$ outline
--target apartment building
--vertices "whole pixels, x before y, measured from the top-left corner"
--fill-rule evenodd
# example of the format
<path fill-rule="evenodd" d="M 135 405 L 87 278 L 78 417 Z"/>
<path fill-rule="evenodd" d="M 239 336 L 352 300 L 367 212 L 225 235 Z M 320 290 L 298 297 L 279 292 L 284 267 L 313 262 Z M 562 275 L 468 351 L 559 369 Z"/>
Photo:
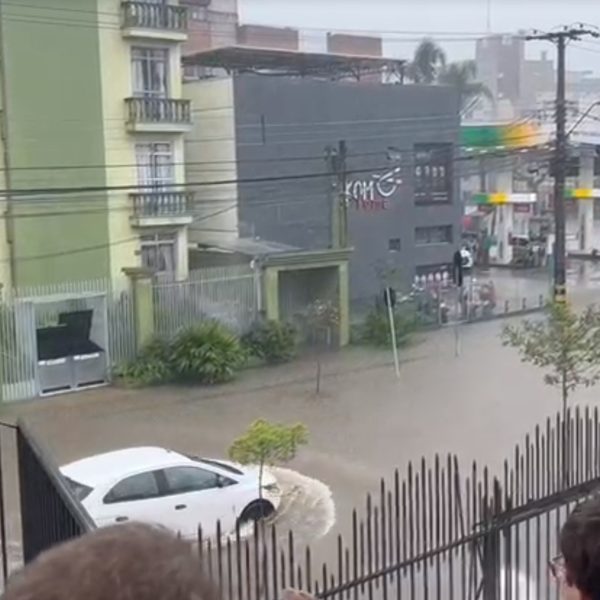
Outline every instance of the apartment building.
<path fill-rule="evenodd" d="M 192 116 L 190 102 L 182 98 L 181 48 L 187 37 L 187 9 L 172 0 L 78 0 L 76 11 L 68 0 L 29 0 L 26 5 L 0 4 L 2 116 L 2 178 L 4 216 L 0 236 L 0 283 L 9 288 L 99 278 L 121 279 L 125 268 L 145 266 L 168 277 L 184 278 L 187 273 L 188 226 L 191 222 L 191 196 L 185 187 L 183 134 L 191 128 Z"/>

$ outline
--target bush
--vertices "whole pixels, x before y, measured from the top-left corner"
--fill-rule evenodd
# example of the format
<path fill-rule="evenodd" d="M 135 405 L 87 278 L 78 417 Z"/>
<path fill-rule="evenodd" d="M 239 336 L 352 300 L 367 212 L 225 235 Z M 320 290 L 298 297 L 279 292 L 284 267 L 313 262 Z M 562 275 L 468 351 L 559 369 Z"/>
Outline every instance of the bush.
<path fill-rule="evenodd" d="M 173 341 L 171 347 L 171 362 L 173 373 L 178 380 L 206 384 L 214 384 L 223 383 L 233 379 L 236 373 L 243 365 L 246 359 L 246 354 L 237 337 L 226 328 L 217 322 L 211 321 L 183 331 Z"/>
<path fill-rule="evenodd" d="M 143 386 L 158 385 L 167 383 L 173 379 L 173 374 L 171 366 L 171 349 L 170 345 L 167 341 L 157 338 L 145 345 L 138 356 L 135 360 L 118 369 L 117 374 L 120 377 L 128 384 L 136 386 Z"/>
<path fill-rule="evenodd" d="M 244 347 L 248 350 L 249 354 L 267 362 L 271 364 L 284 363 L 289 361 L 295 356 L 297 341 L 296 330 L 292 325 L 275 321 L 262 321 L 255 324 L 248 333 L 243 336 L 241 341 Z"/>
<path fill-rule="evenodd" d="M 389 346 L 392 340 L 387 309 L 375 309 L 369 313 L 364 322 L 359 329 L 359 341 L 363 343 L 378 346 Z M 396 310 L 394 313 L 394 322 L 395 326 L 396 340 L 398 347 L 402 347 L 409 344 L 414 333 L 418 328 L 418 319 L 413 313 L 405 312 L 400 312 Z"/>

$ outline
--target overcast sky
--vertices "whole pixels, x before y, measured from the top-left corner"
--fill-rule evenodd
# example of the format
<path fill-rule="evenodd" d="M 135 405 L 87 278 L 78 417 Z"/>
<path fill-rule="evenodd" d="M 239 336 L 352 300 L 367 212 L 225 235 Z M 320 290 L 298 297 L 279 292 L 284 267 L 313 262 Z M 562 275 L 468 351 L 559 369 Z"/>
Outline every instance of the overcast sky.
<path fill-rule="evenodd" d="M 449 33 L 465 34 L 465 38 L 486 33 L 489 21 L 493 32 L 513 32 L 532 29 L 547 30 L 577 22 L 600 26 L 600 0 L 239 0 L 242 22 L 297 27 L 303 30 L 302 40 L 303 50 L 323 50 L 325 30 L 364 30 L 381 31 L 385 41 L 385 51 L 389 56 L 409 57 L 416 43 L 412 40 L 428 32 L 439 38 L 451 60 L 473 57 L 475 44 L 472 39 L 448 41 Z M 600 73 L 600 40 L 582 42 L 571 47 L 568 55 L 569 67 L 575 69 L 589 69 Z M 553 51 L 550 45 L 530 44 L 527 55 L 537 56 L 543 48 Z"/>

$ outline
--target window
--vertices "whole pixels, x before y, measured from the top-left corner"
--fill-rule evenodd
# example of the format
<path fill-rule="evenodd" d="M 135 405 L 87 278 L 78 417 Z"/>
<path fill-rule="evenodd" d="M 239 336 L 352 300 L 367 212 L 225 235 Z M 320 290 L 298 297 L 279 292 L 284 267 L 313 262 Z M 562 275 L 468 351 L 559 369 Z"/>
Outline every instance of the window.
<path fill-rule="evenodd" d="M 419 246 L 441 244 L 447 244 L 452 243 L 452 225 L 444 225 L 446 226 L 420 227 L 415 229 L 415 244 Z"/>
<path fill-rule="evenodd" d="M 146 472 L 126 478 L 114 486 L 112 490 L 105 496 L 104 503 L 114 503 L 148 499 L 158 497 L 159 493 L 158 484 L 154 472 Z"/>
<path fill-rule="evenodd" d="M 401 249 L 401 239 L 399 238 L 393 238 L 388 240 L 388 247 L 389 251 L 394 252 L 399 252 Z"/>
<path fill-rule="evenodd" d="M 141 248 L 142 266 L 156 273 L 174 274 L 176 271 L 176 234 L 172 233 L 161 234 L 145 235 L 141 237 Z"/>
<path fill-rule="evenodd" d="M 176 467 L 163 470 L 165 475 L 169 493 L 174 494 L 178 494 L 199 491 L 221 487 L 218 474 L 195 467 Z"/>
<path fill-rule="evenodd" d="M 167 49 L 155 48 L 132 48 L 132 55 L 133 85 L 133 95 L 139 97 L 147 97 L 164 98 L 168 96 L 168 68 L 169 52 Z"/>
<path fill-rule="evenodd" d="M 94 489 L 75 481 L 68 478 L 65 478 L 69 487 L 75 496 L 79 501 L 83 501 Z"/>
<path fill-rule="evenodd" d="M 136 145 L 136 157 L 138 177 L 138 183 L 142 186 L 152 186 L 159 190 L 163 190 L 171 185 L 175 182 L 175 178 L 172 147 L 170 143 L 141 143 Z"/>
<path fill-rule="evenodd" d="M 415 200 L 416 204 L 447 203 L 451 202 L 453 185 L 452 176 L 452 144 L 416 144 L 414 150 L 415 161 L 414 166 L 414 186 Z"/>

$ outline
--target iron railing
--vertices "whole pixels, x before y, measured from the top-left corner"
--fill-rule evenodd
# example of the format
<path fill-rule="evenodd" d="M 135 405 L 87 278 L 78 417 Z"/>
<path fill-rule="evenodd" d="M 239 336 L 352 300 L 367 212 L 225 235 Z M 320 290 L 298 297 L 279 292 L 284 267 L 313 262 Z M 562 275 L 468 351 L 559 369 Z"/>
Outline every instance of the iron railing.
<path fill-rule="evenodd" d="M 161 191 L 154 192 L 134 193 L 130 194 L 133 204 L 134 217 L 177 217 L 186 216 L 190 214 L 193 196 L 193 192 Z"/>
<path fill-rule="evenodd" d="M 232 533 L 217 527 L 216 537 L 204 540 L 200 531 L 198 546 L 205 566 L 221 589 L 223 600 L 277 600 L 286 587 L 302 588 L 320 598 L 339 600 L 536 600 L 540 598 L 559 600 L 559 587 L 548 575 L 547 562 L 558 553 L 558 534 L 573 505 L 600 490 L 600 422 L 598 409 L 570 412 L 565 418 L 550 419 L 518 445 L 495 477 L 490 469 L 475 464 L 461 472 L 458 459 L 451 455 L 410 464 L 403 478 L 397 470 L 390 483 L 382 479 L 375 494 L 367 496 L 364 508 L 353 511 L 343 535 L 306 545 L 292 532 L 279 532 L 275 525 L 260 525 L 248 533 L 238 526 Z"/>
<path fill-rule="evenodd" d="M 96 528 L 93 521 L 81 504 L 74 496 L 50 455 L 35 438 L 23 422 L 19 422 L 17 430 L 17 447 L 23 553 L 23 561 L 26 565 L 42 552 L 55 545 L 81 535 Z"/>
<path fill-rule="evenodd" d="M 191 124 L 191 104 L 189 100 L 179 99 L 147 97 L 134 97 L 126 99 L 128 118 L 129 124 L 179 124 L 184 125 Z"/>
<path fill-rule="evenodd" d="M 187 29 L 187 7 L 175 5 L 165 3 L 161 4 L 141 1 L 126 1 L 121 3 L 122 13 L 122 22 L 124 28 L 138 28 L 159 29 L 180 32 L 185 32 Z"/>

